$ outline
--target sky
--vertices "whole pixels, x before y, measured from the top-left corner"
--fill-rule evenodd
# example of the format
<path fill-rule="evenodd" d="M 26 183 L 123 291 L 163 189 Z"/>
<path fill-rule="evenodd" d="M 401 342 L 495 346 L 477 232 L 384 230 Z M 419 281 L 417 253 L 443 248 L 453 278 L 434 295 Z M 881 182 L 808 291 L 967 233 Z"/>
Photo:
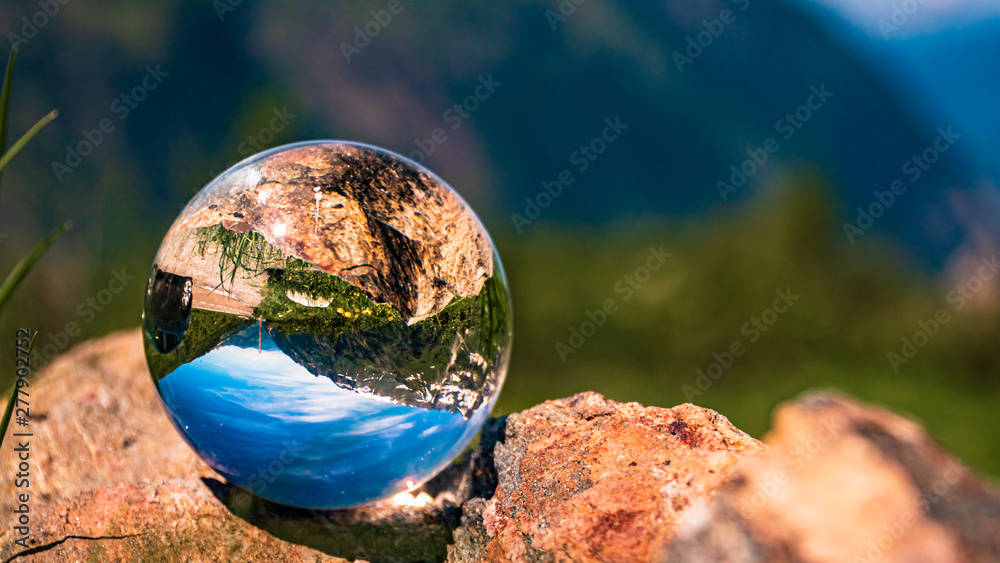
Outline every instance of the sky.
<path fill-rule="evenodd" d="M 990 0 L 797 0 L 802 2 L 827 6 L 859 30 L 870 36 L 885 39 L 887 34 L 890 37 L 910 37 L 953 29 L 1000 16 L 1000 3 Z"/>

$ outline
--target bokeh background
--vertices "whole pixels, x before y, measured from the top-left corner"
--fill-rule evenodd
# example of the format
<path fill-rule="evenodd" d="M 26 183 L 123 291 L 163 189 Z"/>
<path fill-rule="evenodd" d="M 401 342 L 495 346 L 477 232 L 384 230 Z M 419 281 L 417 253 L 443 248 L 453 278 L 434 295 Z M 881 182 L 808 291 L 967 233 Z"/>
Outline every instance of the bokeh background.
<path fill-rule="evenodd" d="M 0 272 L 5 273 L 57 224 L 70 219 L 75 228 L 49 251 L 0 320 L 0 385 L 12 382 L 15 327 L 37 328 L 38 364 L 88 338 L 138 325 L 146 273 L 161 238 L 185 202 L 221 170 L 262 148 L 313 138 L 348 139 L 377 145 L 422 161 L 463 195 L 485 222 L 505 263 L 514 301 L 515 345 L 500 414 L 588 389 L 618 400 L 665 406 L 691 401 L 717 410 L 758 438 L 768 429 L 773 405 L 809 389 L 835 389 L 910 413 L 927 425 L 944 444 L 982 472 L 1000 476 L 1000 295 L 991 265 L 1000 239 L 997 149 L 1000 145 L 1000 4 L 969 0 L 716 0 L 612 3 L 601 0 L 266 2 L 247 0 L 125 2 L 102 0 L 0 1 L 0 30 L 21 49 L 13 89 L 12 137 L 53 108 L 61 114 L 7 169 L 0 206 Z M 767 145 L 773 149 L 739 188 L 721 192 L 718 185 Z M 671 254 L 656 271 L 642 272 L 653 248 Z M 780 291 L 798 296 L 785 311 L 770 311 Z M 621 123 L 611 142 L 597 143 L 608 121 Z M 558 198 L 539 195 L 566 170 Z M 598 312 L 610 298 L 615 310 L 601 322 Z"/>

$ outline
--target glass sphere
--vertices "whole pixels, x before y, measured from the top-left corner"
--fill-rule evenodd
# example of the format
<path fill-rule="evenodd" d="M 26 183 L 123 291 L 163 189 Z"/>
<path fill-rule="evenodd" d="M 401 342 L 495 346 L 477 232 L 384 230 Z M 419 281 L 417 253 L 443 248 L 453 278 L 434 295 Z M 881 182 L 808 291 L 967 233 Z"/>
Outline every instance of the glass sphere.
<path fill-rule="evenodd" d="M 149 369 L 170 420 L 200 456 L 231 482 L 272 501 L 305 508 L 343 508 L 376 501 L 418 486 L 450 463 L 466 447 L 484 423 L 504 381 L 511 343 L 510 300 L 503 268 L 486 231 L 468 205 L 443 181 L 416 163 L 379 148 L 340 141 L 313 141 L 283 146 L 250 157 L 220 175 L 193 198 L 167 232 L 151 267 L 143 309 L 144 348 Z"/>

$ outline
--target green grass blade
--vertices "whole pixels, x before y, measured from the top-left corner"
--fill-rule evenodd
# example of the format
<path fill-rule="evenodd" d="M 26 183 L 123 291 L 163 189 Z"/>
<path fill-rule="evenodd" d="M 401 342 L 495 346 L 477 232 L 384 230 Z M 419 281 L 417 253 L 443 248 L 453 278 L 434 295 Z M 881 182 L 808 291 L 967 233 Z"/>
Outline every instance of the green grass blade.
<path fill-rule="evenodd" d="M 48 247 L 52 244 L 63 234 L 72 228 L 71 222 L 66 222 L 55 230 L 32 251 L 33 252 L 20 261 L 11 272 L 2 286 L 0 286 L 0 315 L 6 304 L 19 284 Z"/>
<path fill-rule="evenodd" d="M 16 49 L 12 49 L 10 54 L 2 87 L 0 91 L 0 157 L 5 152 L 6 146 L 7 120 L 13 72 L 17 53 Z M 2 172 L 0 172 L 0 177 L 2 177 Z"/>
<path fill-rule="evenodd" d="M 0 171 L 2 171 L 9 161 L 46 125 L 58 116 L 58 110 L 54 110 L 40 120 L 26 133 L 6 152 L 0 158 Z"/>

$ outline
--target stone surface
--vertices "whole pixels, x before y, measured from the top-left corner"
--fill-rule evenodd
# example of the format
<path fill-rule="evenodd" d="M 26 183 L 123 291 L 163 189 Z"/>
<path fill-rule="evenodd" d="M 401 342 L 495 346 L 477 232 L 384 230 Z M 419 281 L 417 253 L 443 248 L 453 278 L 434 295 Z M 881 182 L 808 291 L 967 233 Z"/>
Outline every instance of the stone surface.
<path fill-rule="evenodd" d="M 679 532 L 664 559 L 679 562 L 806 562 L 894 563 L 898 562 L 971 563 L 1000 561 L 1000 493 L 974 476 L 962 463 L 943 452 L 916 422 L 878 408 L 866 407 L 834 394 L 815 394 L 778 408 L 772 430 L 763 440 L 770 446 L 766 454 L 743 466 L 730 484 L 717 492 L 713 501 L 687 512 Z"/>
<path fill-rule="evenodd" d="M 189 479 L 170 479 L 136 484 L 124 484 L 86 493 L 56 504 L 47 504 L 31 518 L 33 546 L 29 549 L 11 550 L 9 543 L 4 545 L 3 560 L 17 554 L 13 560 L 54 561 L 294 561 L 336 562 L 344 559 L 329 556 L 310 548 L 283 541 L 225 511 L 217 509 L 218 501 L 201 481 Z"/>
<path fill-rule="evenodd" d="M 594 393 L 587 393 L 549 402 L 506 418 L 502 434 L 487 437 L 498 441 L 493 451 L 497 482 L 496 493 L 488 501 L 478 497 L 466 502 L 462 528 L 456 532 L 456 544 L 448 549 L 451 561 L 553 561 L 557 560 L 648 561 L 658 556 L 670 541 L 684 512 L 708 500 L 713 491 L 728 481 L 741 462 L 762 452 L 762 445 L 730 424 L 728 420 L 714 411 L 688 404 L 668 409 L 616 403 Z"/>
<path fill-rule="evenodd" d="M 389 303 L 414 322 L 436 314 L 456 296 L 471 297 L 480 293 L 484 280 L 493 275 L 493 247 L 484 229 L 459 196 L 434 175 L 401 163 L 367 146 L 327 143 L 304 146 L 268 156 L 222 180 L 226 197 L 203 202 L 210 204 L 195 214 L 186 209 L 178 219 L 178 226 L 194 228 L 219 224 L 239 232 L 254 230 L 287 255 L 297 257 L 368 292 L 378 303 Z M 189 249 L 166 249 L 160 254 L 160 268 L 175 272 L 174 260 L 189 260 Z M 202 193 L 190 205 L 202 204 L 198 198 L 213 197 Z"/>
<path fill-rule="evenodd" d="M 517 561 L 850 562 L 1000 562 L 1000 493 L 938 447 L 919 424 L 895 414 L 830 394 L 808 396 L 780 407 L 764 445 L 734 428 L 721 414 L 688 404 L 668 409 L 616 403 L 591 392 L 545 403 L 523 412 L 487 422 L 478 449 L 421 488 L 397 499 L 350 511 L 312 511 L 279 506 L 232 487 L 195 456 L 169 424 L 159 405 L 143 359 L 139 331 L 128 331 L 79 345 L 30 381 L 30 488 L 18 490 L 10 479 L 0 485 L 0 561 L 444 561 Z M 29 547 L 14 545 L 16 493 L 30 492 Z M 0 450 L 0 467 L 17 467 L 12 443 Z"/>
<path fill-rule="evenodd" d="M 33 375 L 27 388 L 30 411 L 28 430 L 35 435 L 30 438 L 31 494 L 37 507 L 40 500 L 67 498 L 111 484 L 136 483 L 145 479 L 214 476 L 213 472 L 187 446 L 166 419 L 145 366 L 139 330 L 132 330 L 85 343 L 56 359 L 39 374 Z M 9 516 L 15 491 L 14 481 L 5 479 L 0 484 L 0 519 Z M 14 467 L 14 454 L 9 446 L 13 438 L 8 436 L 0 453 L 0 468 Z"/>

